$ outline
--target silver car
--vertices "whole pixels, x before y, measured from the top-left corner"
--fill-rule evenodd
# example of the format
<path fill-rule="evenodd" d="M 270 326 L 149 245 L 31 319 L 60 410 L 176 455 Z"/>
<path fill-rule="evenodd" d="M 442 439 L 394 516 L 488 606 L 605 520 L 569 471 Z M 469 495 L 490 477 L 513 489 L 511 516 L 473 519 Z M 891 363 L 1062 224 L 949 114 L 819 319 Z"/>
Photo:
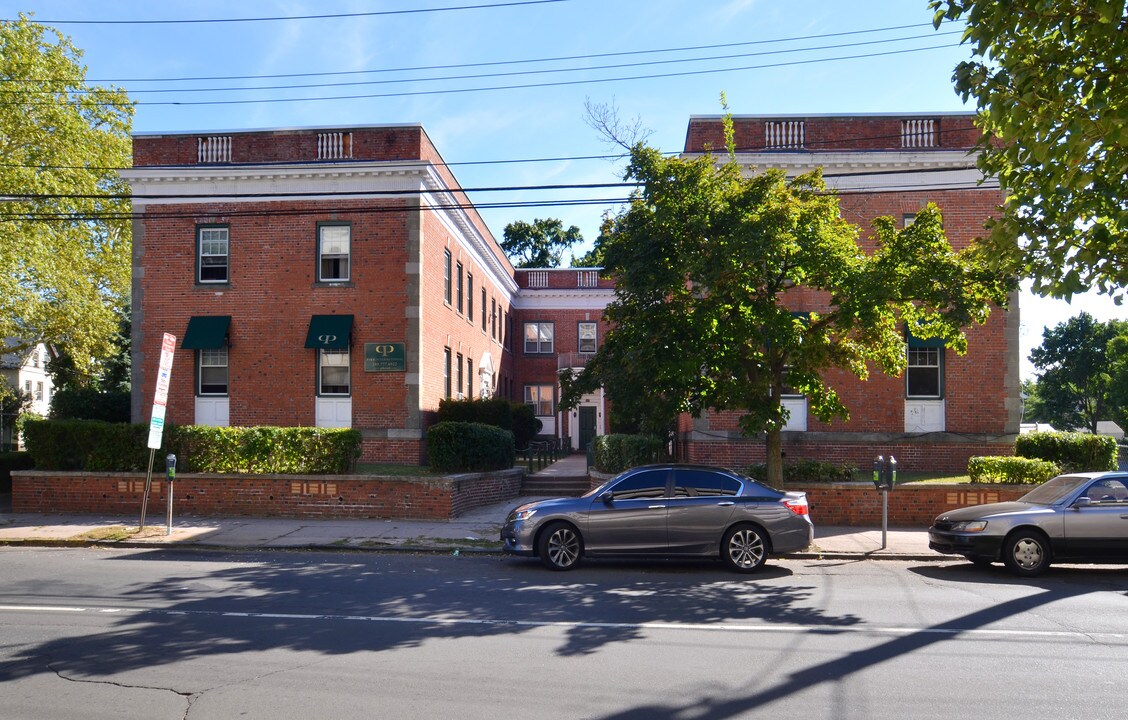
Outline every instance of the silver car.
<path fill-rule="evenodd" d="M 981 505 L 946 512 L 938 516 L 929 530 L 929 547 L 938 552 L 961 555 L 975 563 L 986 565 L 1001 559 L 1011 571 L 1024 576 L 1036 576 L 1046 571 L 1052 561 L 1070 561 L 1128 563 L 1128 472 L 1088 472 L 1061 475 L 1034 489 L 1016 501 Z"/>
<path fill-rule="evenodd" d="M 674 464 L 638 466 L 622 473 L 582 497 L 545 500 L 521 505 L 510 512 L 500 533 L 505 552 L 538 557 L 552 570 L 570 570 L 586 556 L 615 556 L 636 555 L 660 557 L 681 556 L 721 558 L 733 571 L 752 572 L 763 564 L 768 554 L 790 552 L 808 548 L 814 535 L 805 493 L 778 491 L 739 474 L 711 466 Z"/>

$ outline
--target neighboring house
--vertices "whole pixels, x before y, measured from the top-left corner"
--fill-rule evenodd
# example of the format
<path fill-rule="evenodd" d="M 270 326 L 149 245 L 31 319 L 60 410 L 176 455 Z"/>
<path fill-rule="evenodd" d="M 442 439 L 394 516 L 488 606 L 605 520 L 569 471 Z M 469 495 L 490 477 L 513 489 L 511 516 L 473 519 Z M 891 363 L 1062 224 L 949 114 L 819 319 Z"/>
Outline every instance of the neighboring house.
<path fill-rule="evenodd" d="M 961 357 L 935 341 L 922 341 L 907 335 L 908 369 L 900 379 L 873 373 L 865 383 L 841 371 L 827 374 L 850 412 L 850 420 L 824 424 L 808 413 L 805 397 L 785 398 L 791 417 L 783 439 L 786 458 L 810 458 L 851 463 L 865 468 L 875 455 L 893 453 L 902 469 L 962 470 L 971 455 L 1009 454 L 1021 418 L 1018 293 L 1011 297 L 1010 311 L 995 310 L 986 324 L 967 328 L 968 352 Z M 733 117 L 737 161 L 749 172 L 778 167 L 791 176 L 822 167 L 828 186 L 838 192 L 843 218 L 861 227 L 865 239 L 875 217 L 888 216 L 907 224 L 926 203 L 935 202 L 943 213 L 946 235 L 955 248 L 963 248 L 984 231 L 984 224 L 1004 199 L 996 183 L 984 180 L 975 166 L 975 143 L 980 136 L 971 113 L 918 115 L 798 116 Z M 763 458 L 763 442 L 741 439 L 734 414 L 724 413 L 683 420 L 680 439 L 684 458 L 739 466 Z M 688 125 L 685 153 L 692 156 L 709 148 L 724 155 L 722 116 L 693 116 Z M 818 299 L 811 299 L 812 306 L 793 309 L 817 309 Z"/>
<path fill-rule="evenodd" d="M 32 348 L 17 352 L 6 352 L 0 355 L 0 376 L 9 386 L 20 390 L 32 399 L 27 411 L 45 417 L 49 412 L 53 389 L 51 377 L 47 371 L 49 356 L 46 346 L 41 343 Z M 9 447 L 16 444 L 13 433 L 15 417 L 0 413 L 0 447 Z M 5 339 L 4 348 L 10 348 L 16 346 L 16 340 Z"/>
<path fill-rule="evenodd" d="M 585 397 L 571 413 L 560 412 L 558 372 L 583 366 L 607 334 L 603 310 L 614 297 L 613 284 L 593 269 L 514 269 L 420 125 L 135 135 L 133 169 L 124 172 L 134 191 L 133 420 L 148 420 L 163 332 L 179 338 L 169 389 L 168 420 L 180 424 L 345 426 L 362 430 L 364 459 L 417 463 L 424 458 L 423 436 L 442 398 L 500 396 L 532 405 L 546 435 L 566 438 L 575 450 L 607 430 L 607 403 L 601 391 Z M 911 337 L 907 378 L 842 379 L 836 385 L 852 413 L 851 421 L 826 427 L 807 414 L 804 397 L 787 398 L 792 420 L 784 439 L 788 458 L 809 457 L 863 464 L 875 454 L 895 453 L 903 468 L 961 469 L 970 455 L 1001 454 L 1018 431 L 1018 314 L 996 312 L 986 326 L 969 328 L 969 352 L 964 358 Z M 1002 199 L 996 186 L 982 185 L 969 152 L 977 136 L 969 114 L 920 117 L 886 116 L 735 119 L 740 162 L 756 167 L 783 166 L 790 174 L 823 164 L 841 191 L 844 216 L 865 228 L 878 214 L 908 219 L 929 200 L 941 204 L 949 237 L 958 247 L 970 242 Z M 739 466 L 763 457 L 762 441 L 740 437 L 732 414 L 682 419 L 678 449 L 683 458 Z M 720 117 L 693 117 L 685 152 L 723 146 Z"/>

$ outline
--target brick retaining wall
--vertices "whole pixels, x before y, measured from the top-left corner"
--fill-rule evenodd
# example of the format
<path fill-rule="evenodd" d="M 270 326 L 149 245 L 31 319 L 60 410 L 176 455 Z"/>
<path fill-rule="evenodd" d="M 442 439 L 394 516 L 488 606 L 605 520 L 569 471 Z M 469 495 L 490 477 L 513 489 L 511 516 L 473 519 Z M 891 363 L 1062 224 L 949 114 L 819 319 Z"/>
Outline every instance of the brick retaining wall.
<path fill-rule="evenodd" d="M 288 476 L 193 474 L 177 475 L 174 488 L 174 512 L 179 515 L 282 517 L 442 519 L 454 518 L 470 510 L 516 497 L 519 493 L 524 472 L 518 469 L 491 473 L 476 473 L 430 477 L 400 477 L 344 475 L 292 475 Z M 140 510 L 145 482 L 144 473 L 112 473 L 21 471 L 13 473 L 12 512 L 137 514 Z M 163 513 L 167 502 L 165 477 L 154 476 L 149 502 L 150 512 Z"/>
<path fill-rule="evenodd" d="M 889 526 L 894 527 L 928 527 L 936 516 L 947 510 L 986 503 L 1011 501 L 1024 495 L 1032 488 L 1027 486 L 973 485 L 918 485 L 910 484 L 897 487 L 889 493 Z M 814 525 L 861 526 L 880 526 L 882 519 L 882 497 L 871 483 L 812 484 L 787 488 L 806 492 Z"/>

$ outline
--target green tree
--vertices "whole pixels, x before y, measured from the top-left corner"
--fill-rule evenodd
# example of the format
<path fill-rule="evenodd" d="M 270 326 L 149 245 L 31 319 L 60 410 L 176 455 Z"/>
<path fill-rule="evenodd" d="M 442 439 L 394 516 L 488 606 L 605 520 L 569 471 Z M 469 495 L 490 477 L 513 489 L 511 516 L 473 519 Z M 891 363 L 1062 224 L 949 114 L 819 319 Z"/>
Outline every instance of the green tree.
<path fill-rule="evenodd" d="M 1083 312 L 1063 323 L 1044 330 L 1042 344 L 1031 352 L 1030 361 L 1039 372 L 1038 395 L 1045 419 L 1062 430 L 1084 428 L 1095 434 L 1098 421 L 1112 418 L 1113 362 L 1116 358 L 1110 354 L 1110 344 L 1116 337 L 1128 335 L 1128 322 L 1120 321 L 1098 322 L 1088 313 Z"/>
<path fill-rule="evenodd" d="M 1048 418 L 1045 412 L 1040 392 L 1039 384 L 1037 380 L 1028 379 L 1021 382 L 1022 406 L 1022 421 L 1029 423 L 1048 422 Z"/>
<path fill-rule="evenodd" d="M 129 293 L 131 265 L 128 188 L 114 169 L 130 165 L 132 104 L 123 90 L 88 85 L 80 53 L 67 37 L 22 15 L 16 20 L 0 22 L 0 74 L 5 99 L 0 105 L 0 256 L 0 337 L 16 338 L 30 346 L 43 341 L 52 351 L 65 346 L 79 371 L 88 371 L 95 359 L 109 355 L 118 325 L 118 313 Z"/>
<path fill-rule="evenodd" d="M 1057 0 L 1053 1 L 930 0 L 937 28 L 946 20 L 966 22 L 962 41 L 970 46 L 973 58 L 958 65 L 954 73 L 955 89 L 964 99 L 975 98 L 979 111 L 978 122 L 985 132 L 979 165 L 1009 192 L 1002 217 L 993 224 L 991 236 L 999 258 L 1013 259 L 1019 271 L 1033 279 L 1035 292 L 1066 298 L 1094 287 L 1119 298 L 1128 284 L 1128 196 L 1124 191 L 1128 170 L 1128 8 L 1124 0 Z"/>
<path fill-rule="evenodd" d="M 836 197 L 828 193 L 818 171 L 789 180 L 776 170 L 745 178 L 731 155 L 731 123 L 726 123 L 731 161 L 718 165 L 713 158 L 670 158 L 640 143 L 632 148 L 626 177 L 641 184 L 627 209 L 614 218 L 603 243 L 605 267 L 616 280 L 616 299 L 605 311 L 613 326 L 590 363 L 578 374 L 564 372 L 562 406 L 571 407 L 582 394 L 602 384 L 614 406 L 639 414 L 650 429 L 669 428 L 678 413 L 701 414 L 704 410 L 741 412 L 740 427 L 747 436 L 765 432 L 769 482 L 782 481 L 781 429 L 788 418 L 780 401 L 786 386 L 808 396 L 810 410 L 822 420 L 849 416 L 836 391 L 822 380 L 823 370 L 841 368 L 864 380 L 872 368 L 898 376 L 906 365 L 905 326 L 920 338 L 942 337 L 957 353 L 967 350 L 963 327 L 987 319 L 992 304 L 1004 305 L 1013 283 L 988 268 L 975 249 L 955 253 L 944 236 L 939 209 L 930 204 L 909 227 L 899 230 L 889 217 L 874 221 L 875 251 L 866 254 L 858 242 L 858 229 L 841 218 Z"/>
<path fill-rule="evenodd" d="M 505 226 L 502 249 L 518 268 L 555 268 L 560 266 L 564 250 L 583 240 L 581 232 L 578 227 L 573 225 L 565 229 L 560 219 L 535 219 L 531 224 L 524 221 L 515 221 Z"/>

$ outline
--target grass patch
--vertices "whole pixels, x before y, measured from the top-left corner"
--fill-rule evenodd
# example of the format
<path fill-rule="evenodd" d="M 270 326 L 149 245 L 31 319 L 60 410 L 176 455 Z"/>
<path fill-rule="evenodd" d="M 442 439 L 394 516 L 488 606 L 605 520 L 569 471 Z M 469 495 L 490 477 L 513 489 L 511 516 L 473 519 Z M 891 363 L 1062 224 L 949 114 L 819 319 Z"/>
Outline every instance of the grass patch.
<path fill-rule="evenodd" d="M 166 536 L 166 525 L 149 525 L 142 532 L 136 527 L 131 527 L 116 525 L 96 528 L 78 535 L 71 539 L 87 542 L 118 542 L 122 541 Z"/>
<path fill-rule="evenodd" d="M 897 484 L 913 483 L 932 484 L 963 484 L 970 483 L 970 477 L 965 473 L 914 471 L 897 471 Z M 856 469 L 853 475 L 854 481 L 872 481 L 873 475 L 872 470 Z"/>
<path fill-rule="evenodd" d="M 427 544 L 435 546 L 460 547 L 465 547 L 485 549 L 501 549 L 501 540 L 475 539 L 463 538 L 459 539 L 443 538 L 418 538 L 419 544 Z"/>

